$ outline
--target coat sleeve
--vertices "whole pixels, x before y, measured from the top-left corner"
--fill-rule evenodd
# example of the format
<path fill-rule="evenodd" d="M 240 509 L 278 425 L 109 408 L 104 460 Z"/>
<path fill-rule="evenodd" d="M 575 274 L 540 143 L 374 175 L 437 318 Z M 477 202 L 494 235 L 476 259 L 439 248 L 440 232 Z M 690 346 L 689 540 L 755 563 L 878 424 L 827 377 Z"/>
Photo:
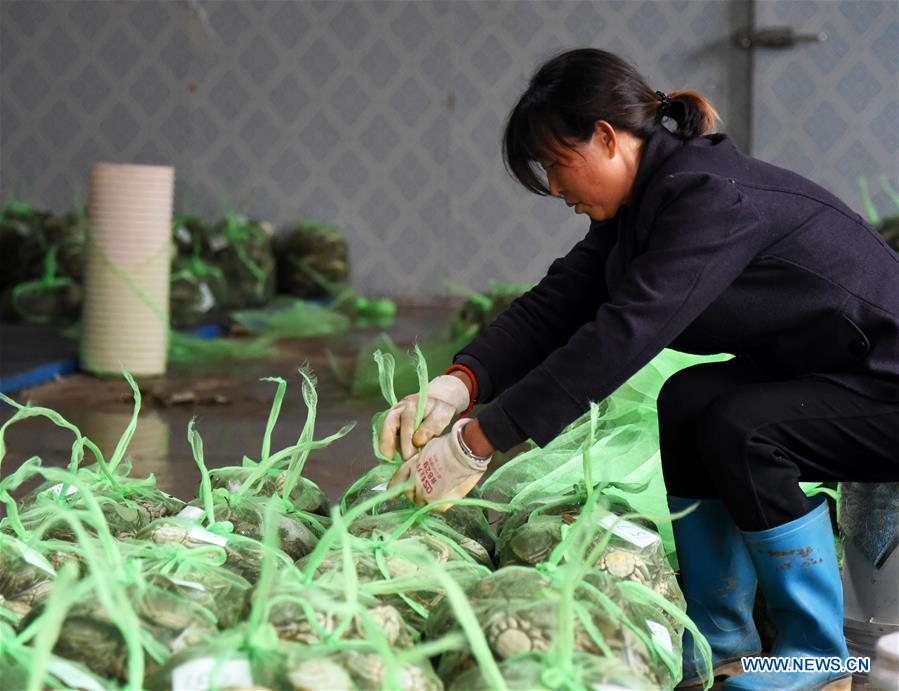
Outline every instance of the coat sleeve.
<path fill-rule="evenodd" d="M 767 243 L 764 227 L 736 184 L 727 179 L 703 173 L 669 174 L 642 201 L 655 208 L 645 249 L 630 262 L 616 291 L 574 335 L 488 406 L 478 416 L 486 436 L 499 450 L 505 450 L 529 437 L 543 447 L 589 408 L 590 401 L 601 401 L 664 349 L 738 277 Z"/>
<path fill-rule="evenodd" d="M 478 379 L 478 403 L 489 402 L 545 359 L 547 355 L 565 343 L 578 328 L 592 319 L 599 305 L 609 299 L 604 275 L 607 253 L 615 240 L 615 223 L 609 221 L 592 223 L 586 236 L 565 256 L 554 261 L 543 279 L 533 288 L 517 299 L 469 344 L 455 355 L 453 362 L 468 366 Z"/>

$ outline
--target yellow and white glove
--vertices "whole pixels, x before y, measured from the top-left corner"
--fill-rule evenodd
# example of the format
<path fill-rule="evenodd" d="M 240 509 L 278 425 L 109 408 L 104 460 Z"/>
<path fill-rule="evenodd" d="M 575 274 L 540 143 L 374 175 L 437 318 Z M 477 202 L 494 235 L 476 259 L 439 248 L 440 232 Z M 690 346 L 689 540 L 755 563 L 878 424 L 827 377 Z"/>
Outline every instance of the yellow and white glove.
<path fill-rule="evenodd" d="M 424 415 L 420 426 L 415 430 L 415 420 L 419 398 L 418 394 L 411 394 L 398 401 L 388 412 L 384 420 L 379 440 L 380 453 L 387 458 L 392 459 L 396 449 L 397 436 L 399 436 L 401 455 L 404 460 L 410 459 L 418 449 L 424 447 L 430 440 L 443 432 L 450 423 L 455 415 L 464 411 L 469 407 L 470 398 L 468 388 L 459 378 L 451 375 L 441 375 L 432 380 L 428 386 Z"/>
<path fill-rule="evenodd" d="M 461 428 L 472 420 L 463 417 L 455 423 L 449 433 L 433 439 L 425 445 L 421 451 L 403 464 L 388 482 L 390 487 L 411 479 L 415 481 L 415 487 L 405 493 L 411 500 L 420 505 L 443 499 L 460 499 L 467 495 L 486 471 L 493 454 L 485 458 L 476 456 L 468 449 L 461 437 Z M 448 504 L 438 507 L 435 511 L 444 511 L 452 505 Z"/>

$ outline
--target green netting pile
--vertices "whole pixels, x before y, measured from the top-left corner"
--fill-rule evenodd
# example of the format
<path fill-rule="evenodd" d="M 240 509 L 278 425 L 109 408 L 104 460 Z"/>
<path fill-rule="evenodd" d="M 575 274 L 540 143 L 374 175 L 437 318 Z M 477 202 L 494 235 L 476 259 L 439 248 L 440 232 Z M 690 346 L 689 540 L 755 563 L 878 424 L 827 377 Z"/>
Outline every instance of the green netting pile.
<path fill-rule="evenodd" d="M 231 313 L 232 319 L 253 333 L 273 340 L 340 335 L 348 331 L 351 324 L 348 317 L 330 306 L 284 296 L 280 296 L 262 308 L 239 310 Z"/>
<path fill-rule="evenodd" d="M 197 215 L 184 213 L 173 217 L 173 240 L 175 255 L 172 260 L 170 283 L 170 316 L 172 327 L 181 328 L 194 326 L 220 308 L 226 295 L 226 278 L 222 268 L 211 263 L 211 251 L 208 246 L 210 230 Z"/>
<path fill-rule="evenodd" d="M 20 321 L 32 323 L 69 322 L 77 320 L 80 314 L 82 296 L 81 285 L 83 278 L 84 211 L 79 211 L 58 215 L 34 210 L 24 202 L 9 202 L 0 209 L 0 309 L 0 316 L 14 317 Z"/>
<path fill-rule="evenodd" d="M 38 415 L 72 432 L 73 444 L 67 469 L 45 468 L 36 456 L 0 480 L 0 498 L 8 513 L 0 522 L 0 624 L 9 643 L 0 652 L 0 673 L 34 687 L 139 688 L 397 689 L 486 688 L 589 689 L 613 683 L 636 689 L 672 687 L 680 676 L 680 641 L 684 628 L 692 628 L 654 526 L 671 518 L 639 507 L 647 478 L 605 478 L 592 457 L 603 441 L 637 420 L 608 402 L 593 409 L 582 428 L 566 481 L 553 491 L 531 488 L 535 480 L 493 481 L 487 494 L 418 508 L 405 499 L 406 486 L 386 487 L 401 459 L 379 457 L 377 440 L 385 413 L 372 419 L 372 450 L 378 464 L 353 483 L 333 507 L 303 472 L 308 456 L 349 432 L 350 424 L 323 438 L 314 437 L 317 402 L 313 376 L 301 370 L 301 391 L 308 413 L 295 443 L 279 451 L 270 445 L 288 385 L 275 377 L 276 392 L 258 451 L 249 451 L 231 466 L 207 470 L 197 425 L 189 424 L 187 437 L 202 478 L 195 498 L 185 503 L 160 493 L 152 478 L 132 478 L 127 453 L 141 399 L 134 384 L 135 414 L 110 458 L 53 410 L 13 403 L 15 413 L 0 429 L 0 464 L 7 427 Z M 388 404 L 396 401 L 396 363 L 390 354 L 377 352 L 378 384 Z M 426 397 L 428 374 L 424 356 L 418 351 L 413 373 L 421 402 Z M 638 377 L 621 394 L 635 406 L 648 396 L 648 384 Z M 15 502 L 12 493 L 34 477 L 42 484 Z M 707 662 L 709 650 L 698 635 L 700 656 Z M 487 514 L 499 517 L 495 533 Z"/>
<path fill-rule="evenodd" d="M 330 297 L 335 287 L 346 286 L 349 280 L 348 243 L 340 230 L 336 227 L 307 220 L 300 220 L 276 241 L 278 276 L 278 287 L 281 293 L 305 299 Z"/>
<path fill-rule="evenodd" d="M 207 240 L 212 265 L 218 267 L 227 278 L 222 299 L 223 306 L 229 308 L 265 304 L 274 296 L 276 278 L 274 253 L 272 246 L 274 231 L 270 225 L 230 211 L 222 220 L 211 228 Z"/>

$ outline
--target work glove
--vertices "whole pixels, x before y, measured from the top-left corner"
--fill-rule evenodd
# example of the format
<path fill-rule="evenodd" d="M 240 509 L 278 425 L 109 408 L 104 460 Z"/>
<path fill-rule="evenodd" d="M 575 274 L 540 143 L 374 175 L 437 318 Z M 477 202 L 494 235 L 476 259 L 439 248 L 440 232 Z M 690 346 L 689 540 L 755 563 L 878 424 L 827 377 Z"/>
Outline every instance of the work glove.
<path fill-rule="evenodd" d="M 460 499 L 466 496 L 486 471 L 492 456 L 480 458 L 471 453 L 467 448 L 461 438 L 461 428 L 472 420 L 463 417 L 455 423 L 449 433 L 433 439 L 427 443 L 421 451 L 403 464 L 390 479 L 388 487 L 414 479 L 415 486 L 406 493 L 410 500 L 419 505 L 433 502 L 442 499 Z M 434 509 L 441 512 L 447 510 L 451 505 L 447 504 Z"/>
<path fill-rule="evenodd" d="M 408 460 L 416 453 L 417 449 L 425 446 L 430 440 L 443 432 L 450 423 L 455 415 L 468 409 L 470 400 L 468 388 L 457 376 L 441 375 L 432 380 L 428 386 L 423 418 L 420 426 L 415 430 L 415 420 L 419 398 L 418 394 L 411 394 L 398 401 L 388 412 L 384 420 L 379 441 L 380 452 L 386 458 L 393 459 L 396 448 L 396 439 L 399 434 L 401 455 L 404 460 Z"/>

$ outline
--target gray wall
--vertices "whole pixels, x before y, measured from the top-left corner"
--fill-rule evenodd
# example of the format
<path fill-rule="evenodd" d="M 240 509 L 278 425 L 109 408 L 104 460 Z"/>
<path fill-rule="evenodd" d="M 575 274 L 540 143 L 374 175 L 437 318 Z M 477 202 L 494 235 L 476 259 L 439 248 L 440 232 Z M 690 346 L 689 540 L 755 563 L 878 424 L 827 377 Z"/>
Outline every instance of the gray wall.
<path fill-rule="evenodd" d="M 48 2 L 0 1 L 0 195 L 22 197 L 58 211 L 86 198 L 89 165 L 96 160 L 172 164 L 177 168 L 176 209 L 195 211 L 213 220 L 228 206 L 284 226 L 297 217 L 312 217 L 339 225 L 350 239 L 355 286 L 365 293 L 428 298 L 448 293 L 450 281 L 481 289 L 489 279 L 532 282 L 587 229 L 584 217 L 574 217 L 562 204 L 520 191 L 503 170 L 499 149 L 503 120 L 539 61 L 560 50 L 583 45 L 601 46 L 635 61 L 654 87 L 668 91 L 688 87 L 705 92 L 723 115 L 726 129 L 744 146 L 749 145 L 751 54 L 732 48 L 729 34 L 749 21 L 751 6 L 747 1 L 697 0 L 630 2 L 378 2 Z"/>
<path fill-rule="evenodd" d="M 825 41 L 803 44 L 789 50 L 759 50 L 754 53 L 752 148 L 754 156 L 791 169 L 821 183 L 858 210 L 862 205 L 857 179 L 866 176 L 875 202 L 882 214 L 897 214 L 897 206 L 880 185 L 878 177 L 884 174 L 895 189 L 899 184 L 899 3 L 895 0 L 855 0 L 841 1 L 780 0 L 756 2 L 755 20 L 756 26 L 792 26 L 799 34 L 826 34 Z"/>

